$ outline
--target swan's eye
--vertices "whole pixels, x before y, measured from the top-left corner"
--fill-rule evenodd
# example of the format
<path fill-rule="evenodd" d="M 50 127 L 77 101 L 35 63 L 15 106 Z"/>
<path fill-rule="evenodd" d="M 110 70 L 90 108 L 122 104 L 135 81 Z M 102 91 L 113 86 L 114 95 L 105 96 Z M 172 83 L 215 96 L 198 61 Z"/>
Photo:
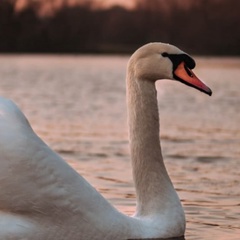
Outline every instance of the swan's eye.
<path fill-rule="evenodd" d="M 189 75 L 192 79 L 193 75 L 192 73 L 186 65 L 185 63 L 184 65 L 185 71 L 186 71 L 188 75 Z"/>

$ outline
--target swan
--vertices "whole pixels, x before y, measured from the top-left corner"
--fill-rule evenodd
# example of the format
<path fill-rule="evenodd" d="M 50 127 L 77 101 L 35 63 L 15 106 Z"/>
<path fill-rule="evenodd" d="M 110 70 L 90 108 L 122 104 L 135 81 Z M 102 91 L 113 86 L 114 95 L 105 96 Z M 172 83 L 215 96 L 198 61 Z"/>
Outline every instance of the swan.
<path fill-rule="evenodd" d="M 185 228 L 185 216 L 181 203 L 165 168 L 161 151 L 159 135 L 159 120 L 155 82 L 162 79 L 176 80 L 195 88 L 209 95 L 212 93 L 211 89 L 198 79 L 191 69 L 195 68 L 195 62 L 190 56 L 173 45 L 162 43 L 149 43 L 139 48 L 131 57 L 128 63 L 126 80 L 130 147 L 133 175 L 136 191 L 137 204 L 135 216 L 126 216 L 117 210 L 80 175 L 71 167 L 56 153 L 52 150 L 35 134 L 26 118 L 19 108 L 10 100 L 0 97 L 0 240 L 94 240 L 168 238 L 184 236 Z"/>

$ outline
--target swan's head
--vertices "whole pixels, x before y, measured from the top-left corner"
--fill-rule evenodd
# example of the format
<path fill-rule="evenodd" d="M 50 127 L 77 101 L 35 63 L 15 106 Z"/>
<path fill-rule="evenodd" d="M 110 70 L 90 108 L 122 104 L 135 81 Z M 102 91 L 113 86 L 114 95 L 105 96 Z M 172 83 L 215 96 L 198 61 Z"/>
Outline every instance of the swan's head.
<path fill-rule="evenodd" d="M 135 79 L 152 81 L 154 82 L 161 79 L 167 79 L 176 80 L 181 82 L 187 85 L 197 89 L 209 95 L 213 94 L 212 93 L 211 89 L 204 84 L 193 72 L 192 70 L 195 66 L 195 62 L 190 56 L 173 45 L 161 43 L 151 43 L 143 46 L 136 51 L 129 60 L 128 69 L 131 74 L 133 74 Z"/>

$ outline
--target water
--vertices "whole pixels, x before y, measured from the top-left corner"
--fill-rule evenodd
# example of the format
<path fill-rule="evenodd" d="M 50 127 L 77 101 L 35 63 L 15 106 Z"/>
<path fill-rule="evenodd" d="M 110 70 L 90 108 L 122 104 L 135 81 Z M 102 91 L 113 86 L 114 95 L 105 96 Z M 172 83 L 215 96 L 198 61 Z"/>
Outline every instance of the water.
<path fill-rule="evenodd" d="M 130 166 L 126 118 L 125 89 L 125 70 L 128 57 L 122 56 L 39 56 L 35 55 L 7 56 L 1 55 L 0 60 L 0 95 L 13 99 L 21 108 L 31 123 L 35 131 L 55 150 L 119 209 L 127 214 L 133 214 L 135 206 L 135 195 Z M 206 81 L 213 91 L 213 96 L 211 97 L 178 83 L 170 81 L 163 81 L 157 84 L 161 123 L 161 138 L 164 157 L 167 168 L 184 206 L 187 220 L 186 240 L 198 239 L 209 240 L 215 239 L 222 240 L 239 240 L 240 231 L 240 58 L 197 58 L 197 75 Z"/>

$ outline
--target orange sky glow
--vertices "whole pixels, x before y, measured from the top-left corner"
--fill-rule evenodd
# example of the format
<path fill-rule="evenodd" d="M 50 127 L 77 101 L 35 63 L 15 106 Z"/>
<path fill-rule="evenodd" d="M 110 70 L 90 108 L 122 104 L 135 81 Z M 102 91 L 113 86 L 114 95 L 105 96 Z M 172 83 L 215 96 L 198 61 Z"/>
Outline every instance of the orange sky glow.
<path fill-rule="evenodd" d="M 110 7 L 116 5 L 125 6 L 123 7 L 129 8 L 133 8 L 135 5 L 135 1 L 133 0 L 96 0 L 94 1 L 98 4 L 99 2 L 102 6 L 106 7 Z"/>
<path fill-rule="evenodd" d="M 135 5 L 135 0 L 15 0 L 15 9 L 18 11 L 23 9 L 29 4 L 35 4 L 38 6 L 40 15 L 51 14 L 53 10 L 59 9 L 60 8 L 64 5 L 70 6 L 74 6 L 79 4 L 86 3 L 91 5 L 95 8 L 107 8 L 111 7 L 115 5 L 123 6 L 129 9 L 133 8 Z"/>

